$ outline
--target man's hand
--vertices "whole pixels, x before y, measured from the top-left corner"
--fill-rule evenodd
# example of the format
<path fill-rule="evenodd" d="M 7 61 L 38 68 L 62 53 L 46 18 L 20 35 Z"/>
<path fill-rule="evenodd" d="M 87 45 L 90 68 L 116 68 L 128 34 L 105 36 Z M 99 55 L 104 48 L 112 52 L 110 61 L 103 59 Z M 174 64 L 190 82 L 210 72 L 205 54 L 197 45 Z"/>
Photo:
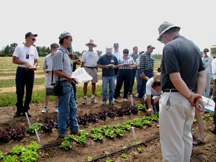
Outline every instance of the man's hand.
<path fill-rule="evenodd" d="M 32 67 L 31 64 L 30 65 L 27 61 L 25 64 L 27 68 L 31 68 Z"/>
<path fill-rule="evenodd" d="M 70 78 L 69 80 L 74 84 L 78 84 L 78 83 L 75 78 Z"/>
<path fill-rule="evenodd" d="M 201 97 L 194 100 L 194 105 L 197 111 L 200 112 L 205 112 L 205 108 L 202 98 Z M 204 111 L 201 111 L 198 107 L 199 104 L 203 107 Z"/>
<path fill-rule="evenodd" d="M 152 113 L 152 108 L 150 108 L 152 107 L 148 108 L 147 113 L 149 115 L 153 114 Z"/>
<path fill-rule="evenodd" d="M 158 103 L 160 99 L 161 96 L 157 96 L 159 97 L 155 98 L 154 103 Z"/>
<path fill-rule="evenodd" d="M 201 98 L 202 99 L 200 94 L 194 93 L 190 99 L 188 99 L 193 107 L 194 105 L 195 107 L 195 101 L 199 98 Z"/>
<path fill-rule="evenodd" d="M 115 65 L 112 65 L 111 68 L 114 69 L 115 67 Z"/>

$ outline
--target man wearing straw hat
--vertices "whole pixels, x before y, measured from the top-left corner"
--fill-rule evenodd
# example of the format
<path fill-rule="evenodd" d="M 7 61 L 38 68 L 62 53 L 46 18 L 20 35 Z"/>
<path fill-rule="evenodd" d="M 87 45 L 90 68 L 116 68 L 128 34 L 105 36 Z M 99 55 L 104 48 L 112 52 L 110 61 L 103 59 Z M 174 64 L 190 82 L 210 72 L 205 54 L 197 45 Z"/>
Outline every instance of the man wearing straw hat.
<path fill-rule="evenodd" d="M 98 81 L 97 71 L 99 70 L 97 68 L 98 54 L 92 50 L 94 49 L 92 48 L 97 47 L 97 46 L 91 38 L 89 42 L 85 45 L 88 46 L 89 50 L 84 53 L 83 53 L 81 61 L 81 67 L 84 67 L 86 71 L 93 79 L 91 80 L 92 84 L 92 98 L 91 102 L 93 103 L 97 103 L 96 99 L 95 98 L 96 84 Z M 83 105 L 85 105 L 87 102 L 87 89 L 88 83 L 87 81 L 84 85 L 83 89 L 84 95 Z"/>
<path fill-rule="evenodd" d="M 160 131 L 160 139 L 163 161 L 170 162 L 189 162 L 192 150 L 192 140 L 191 127 L 193 122 L 194 116 L 194 106 L 196 107 L 197 111 L 201 111 L 198 108 L 198 104 L 201 104 L 204 109 L 203 102 L 201 96 L 205 88 L 206 80 L 206 75 L 200 55 L 200 51 L 194 43 L 179 34 L 180 27 L 172 24 L 168 22 L 163 22 L 160 26 L 158 30 L 159 32 L 159 36 L 158 40 L 165 44 L 163 51 L 163 55 L 161 65 L 161 86 L 163 93 L 161 97 L 159 105 L 160 107 L 159 117 Z"/>

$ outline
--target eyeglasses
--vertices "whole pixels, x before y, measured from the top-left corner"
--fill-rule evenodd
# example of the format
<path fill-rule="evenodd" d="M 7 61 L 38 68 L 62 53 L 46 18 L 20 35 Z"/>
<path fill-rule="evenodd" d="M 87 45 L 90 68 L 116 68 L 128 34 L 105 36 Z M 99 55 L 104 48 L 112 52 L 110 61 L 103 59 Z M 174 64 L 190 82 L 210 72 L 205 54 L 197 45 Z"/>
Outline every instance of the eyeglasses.
<path fill-rule="evenodd" d="M 36 41 L 36 39 L 34 38 L 32 38 L 32 41 Z"/>

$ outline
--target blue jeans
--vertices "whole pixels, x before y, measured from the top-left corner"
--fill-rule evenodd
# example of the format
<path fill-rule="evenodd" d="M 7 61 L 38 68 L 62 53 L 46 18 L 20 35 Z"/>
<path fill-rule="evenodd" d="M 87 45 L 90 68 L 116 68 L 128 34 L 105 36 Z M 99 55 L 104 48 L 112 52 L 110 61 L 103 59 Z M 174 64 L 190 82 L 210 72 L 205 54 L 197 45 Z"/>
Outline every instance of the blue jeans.
<path fill-rule="evenodd" d="M 114 89 L 115 80 L 115 76 L 103 76 L 102 79 L 102 90 L 103 102 L 106 102 L 107 98 L 107 87 L 109 83 L 109 101 L 111 102 L 113 101 Z"/>
<path fill-rule="evenodd" d="M 137 93 L 139 93 L 142 82 L 142 78 L 140 76 L 141 72 L 140 69 L 137 69 L 136 73 L 137 85 Z"/>
<path fill-rule="evenodd" d="M 63 95 L 57 97 L 58 103 L 58 132 L 59 134 L 63 134 L 67 132 L 67 131 L 66 127 L 68 118 L 69 118 L 69 124 L 71 133 L 72 132 L 78 131 L 78 122 L 76 118 L 77 110 L 77 108 L 74 97 L 74 92 L 71 83 L 67 82 L 61 82 L 61 83 L 63 86 Z"/>
<path fill-rule="evenodd" d="M 132 92 L 133 90 L 134 81 L 136 74 L 137 69 L 132 69 L 131 72 L 131 78 L 129 88 L 129 92 Z"/>
<path fill-rule="evenodd" d="M 31 101 L 32 97 L 32 93 L 34 81 L 34 71 L 29 69 L 18 69 L 17 67 L 16 78 L 16 85 L 17 103 L 16 102 L 17 111 L 18 113 L 27 112 L 29 108 L 30 109 L 29 105 Z M 25 90 L 24 90 L 26 87 L 26 93 L 24 105 L 23 107 L 23 98 Z"/>
<path fill-rule="evenodd" d="M 123 82 L 124 82 L 124 94 L 123 98 L 127 98 L 130 81 L 131 75 L 131 69 L 119 69 L 117 77 L 117 82 L 115 91 L 114 98 L 118 99 L 116 98 L 119 96 L 120 92 Z"/>
<path fill-rule="evenodd" d="M 208 98 L 209 98 L 210 87 L 211 77 L 211 73 L 206 73 L 206 87 L 202 95 Z"/>
<path fill-rule="evenodd" d="M 141 78 L 142 80 L 142 82 L 139 93 L 139 98 L 141 98 L 145 95 L 146 91 L 146 86 L 147 80 Z M 149 77 L 149 78 L 153 77 L 153 71 L 144 71 L 145 75 Z"/>
<path fill-rule="evenodd" d="M 70 84 L 72 85 L 74 92 L 74 98 L 76 102 L 76 84 L 72 83 Z"/>

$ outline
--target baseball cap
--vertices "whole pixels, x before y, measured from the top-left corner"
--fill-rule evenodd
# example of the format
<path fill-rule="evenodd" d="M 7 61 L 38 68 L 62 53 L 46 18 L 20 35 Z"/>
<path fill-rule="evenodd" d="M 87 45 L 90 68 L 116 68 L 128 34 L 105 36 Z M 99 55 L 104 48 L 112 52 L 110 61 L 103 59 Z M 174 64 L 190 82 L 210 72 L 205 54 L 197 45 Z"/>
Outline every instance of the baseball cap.
<path fill-rule="evenodd" d="M 37 37 L 38 35 L 36 34 L 32 34 L 32 32 L 29 32 L 25 34 L 25 38 L 30 37 L 28 36 L 33 36 Z"/>
<path fill-rule="evenodd" d="M 119 44 L 118 43 L 114 43 L 115 44 L 112 46 L 116 47 L 114 46 L 119 46 Z"/>
<path fill-rule="evenodd" d="M 151 45 L 148 45 L 147 48 L 151 48 L 154 49 L 156 48 Z"/>
<path fill-rule="evenodd" d="M 60 34 L 59 39 L 61 39 L 65 38 L 69 36 L 73 36 L 68 32 L 64 32 Z"/>
<path fill-rule="evenodd" d="M 106 47 L 106 52 L 112 53 L 112 47 Z"/>

